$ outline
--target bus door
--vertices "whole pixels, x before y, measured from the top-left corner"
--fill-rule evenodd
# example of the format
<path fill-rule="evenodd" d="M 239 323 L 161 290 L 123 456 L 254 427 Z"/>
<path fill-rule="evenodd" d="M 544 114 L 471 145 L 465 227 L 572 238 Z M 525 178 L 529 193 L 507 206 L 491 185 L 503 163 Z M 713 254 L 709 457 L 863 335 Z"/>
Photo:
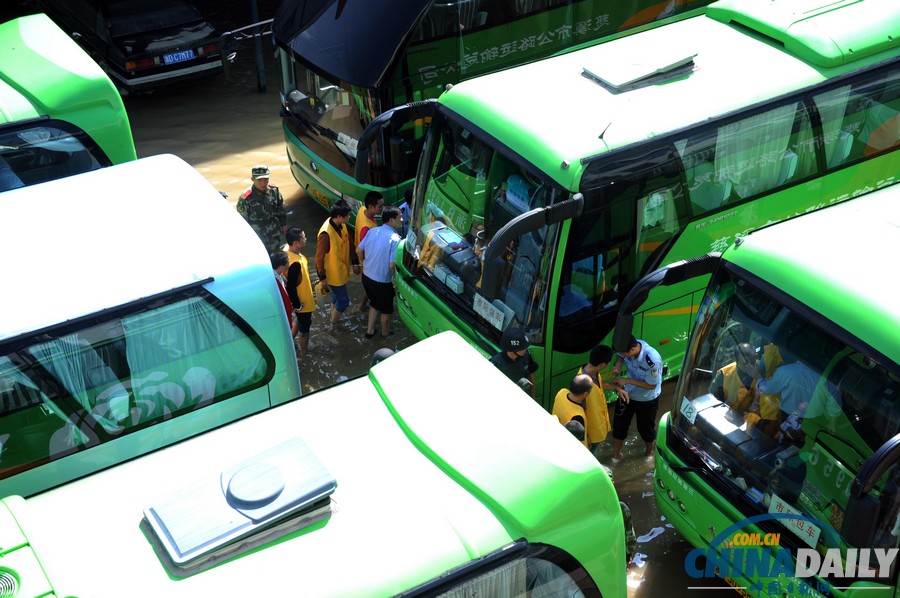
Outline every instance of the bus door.
<path fill-rule="evenodd" d="M 553 386 L 566 385 L 574 373 L 571 369 L 573 353 L 581 359 L 597 344 L 610 342 L 620 301 L 641 276 L 669 260 L 668 251 L 688 222 L 679 164 L 671 147 L 654 145 L 606 161 L 589 164 L 582 179 L 581 188 L 584 198 L 584 212 L 573 221 L 568 236 L 562 240 L 565 246 L 556 294 L 556 314 L 551 342 L 554 359 L 552 366 Z M 668 330 L 689 330 L 692 310 L 690 297 L 681 297 L 675 292 L 669 295 L 657 294 L 642 314 L 636 315 L 635 334 L 655 347 L 666 344 Z"/>

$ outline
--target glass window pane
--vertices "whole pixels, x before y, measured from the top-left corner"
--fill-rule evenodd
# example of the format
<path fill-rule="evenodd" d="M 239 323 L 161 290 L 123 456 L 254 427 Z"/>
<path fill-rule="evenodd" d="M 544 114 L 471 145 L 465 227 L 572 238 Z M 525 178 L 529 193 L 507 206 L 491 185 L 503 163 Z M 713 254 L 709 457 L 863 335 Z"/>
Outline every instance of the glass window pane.
<path fill-rule="evenodd" d="M 217 300 L 193 297 L 83 327 L 55 337 L 42 336 L 39 342 L 0 356 L 0 438 L 3 447 L 0 477 L 8 475 L 205 406 L 266 383 L 269 363 L 256 342 L 221 310 Z"/>
<path fill-rule="evenodd" d="M 900 138 L 900 74 L 895 70 L 886 74 L 880 74 L 851 86 L 847 85 L 816 95 L 814 100 L 822 121 L 826 162 L 831 169 L 866 157 L 870 157 L 898 147 Z"/>
<path fill-rule="evenodd" d="M 779 299 L 721 270 L 698 313 L 698 328 L 683 375 L 682 395 L 673 411 L 673 423 L 684 443 L 682 455 L 692 462 L 698 458 L 755 505 L 771 513 L 776 500 L 822 523 L 821 529 L 806 530 L 805 536 L 794 529 L 794 541 L 814 547 L 818 541 L 832 547 L 839 546 L 841 525 L 851 486 L 863 462 L 900 431 L 900 406 L 896 401 L 900 388 L 898 364 L 877 362 L 856 339 L 835 337 L 822 322 L 811 320 Z M 895 529 L 896 507 L 892 521 L 881 522 L 882 528 Z M 881 483 L 876 492 L 898 492 Z M 894 547 L 897 537 L 881 539 Z"/>
<path fill-rule="evenodd" d="M 101 166 L 98 157 L 103 155 L 92 145 L 95 154 L 82 141 L 87 137 L 82 132 L 80 136 L 50 124 L 42 124 L 37 126 L 8 130 L 0 134 L 0 192 L 56 179 L 97 169 Z"/>
<path fill-rule="evenodd" d="M 540 558 L 529 557 L 512 560 L 438 595 L 442 598 L 477 598 L 483 596 L 522 597 L 537 598 L 583 598 L 584 594 L 575 579 L 556 563 Z"/>

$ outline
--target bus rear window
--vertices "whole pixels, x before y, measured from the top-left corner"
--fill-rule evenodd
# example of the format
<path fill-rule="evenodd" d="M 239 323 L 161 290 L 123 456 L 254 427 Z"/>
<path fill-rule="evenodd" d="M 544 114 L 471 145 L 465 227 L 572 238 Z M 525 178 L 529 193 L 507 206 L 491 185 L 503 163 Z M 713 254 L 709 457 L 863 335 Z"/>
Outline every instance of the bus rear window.
<path fill-rule="evenodd" d="M 60 125 L 44 121 L 11 130 L 0 130 L 0 192 L 69 176 L 97 169 L 109 163 L 107 159 L 97 147 L 88 141 L 84 133 L 70 132 Z"/>
<path fill-rule="evenodd" d="M 271 356 L 263 352 L 262 345 L 216 298 L 194 296 L 163 304 L 157 303 L 128 314 L 37 335 L 24 342 L 20 339 L 0 354 L 0 479 L 65 456 L 181 415 L 265 384 L 271 376 Z"/>

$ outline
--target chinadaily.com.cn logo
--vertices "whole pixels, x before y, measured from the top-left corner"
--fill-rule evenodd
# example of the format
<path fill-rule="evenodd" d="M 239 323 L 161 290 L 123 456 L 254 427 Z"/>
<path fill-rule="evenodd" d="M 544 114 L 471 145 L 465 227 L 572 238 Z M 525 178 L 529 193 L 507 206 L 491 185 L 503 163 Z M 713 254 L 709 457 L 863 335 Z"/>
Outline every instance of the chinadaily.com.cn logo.
<path fill-rule="evenodd" d="M 695 548 L 688 553 L 684 563 L 686 574 L 695 579 L 722 578 L 741 595 L 756 598 L 767 595 L 772 596 L 830 596 L 832 590 L 847 587 L 842 584 L 824 581 L 846 579 L 876 578 L 879 571 L 889 571 L 898 554 L 898 548 L 848 548 L 844 558 L 840 548 L 828 548 L 822 553 L 815 548 L 823 526 L 822 522 L 791 511 L 763 514 L 739 521 L 713 537 L 708 548 Z M 759 533 L 742 531 L 747 527 L 766 520 L 774 520 L 805 542 L 809 548 L 796 548 L 796 560 L 789 549 L 781 548 L 781 533 Z M 698 585 L 687 589 L 710 589 Z"/>

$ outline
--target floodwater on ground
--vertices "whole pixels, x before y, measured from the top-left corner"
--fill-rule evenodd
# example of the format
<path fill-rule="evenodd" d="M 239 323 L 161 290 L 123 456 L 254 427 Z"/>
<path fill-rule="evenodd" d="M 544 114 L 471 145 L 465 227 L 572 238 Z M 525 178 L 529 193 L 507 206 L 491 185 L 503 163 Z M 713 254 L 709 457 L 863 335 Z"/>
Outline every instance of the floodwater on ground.
<path fill-rule="evenodd" d="M 256 163 L 266 163 L 272 170 L 271 182 L 280 188 L 287 204 L 289 226 L 301 226 L 312 240 L 328 214 L 304 194 L 289 172 L 281 126 L 278 86 L 270 36 L 262 38 L 260 60 L 265 69 L 260 78 L 253 42 L 243 42 L 229 75 L 205 79 L 190 87 L 125 97 L 139 157 L 171 152 L 183 158 L 197 169 L 234 204 L 250 183 L 250 169 Z M 622 463 L 612 466 L 617 493 L 631 506 L 638 543 L 637 558 L 628 571 L 629 597 L 681 596 L 689 593 L 688 587 L 706 585 L 712 588 L 699 593 L 705 597 L 735 594 L 721 582 L 691 579 L 684 573 L 684 557 L 692 549 L 661 516 L 653 499 L 653 462 L 643 458 L 644 446 L 634 432 L 626 443 Z M 365 315 L 347 316 L 335 332 L 326 332 L 327 315 L 321 310 L 314 315 L 309 355 L 297 360 L 305 394 L 366 374 L 374 352 L 383 345 L 398 351 L 415 341 L 396 316 L 388 343 L 365 339 Z M 254 0 L 195 0 L 195 4 L 222 30 L 231 30 L 251 23 L 249 7 Z M 229 240 L 220 238 L 198 221 L 195 232 L 208 238 L 210 251 Z M 257 0 L 260 20 L 273 17 L 278 0 Z M 597 451 L 601 462 L 611 466 L 611 439 Z M 357 277 L 349 283 L 352 306 L 363 291 Z M 671 404 L 673 384 L 664 385 L 661 412 Z M 312 242 L 302 252 L 313 261 L 315 248 Z M 6 19 L 16 16 L 8 5 L 2 14 Z M 443 361 L 437 365 L 451 371 L 453 362 Z M 153 240 L 144 249 L 153 251 L 152 243 L 165 240 Z"/>

